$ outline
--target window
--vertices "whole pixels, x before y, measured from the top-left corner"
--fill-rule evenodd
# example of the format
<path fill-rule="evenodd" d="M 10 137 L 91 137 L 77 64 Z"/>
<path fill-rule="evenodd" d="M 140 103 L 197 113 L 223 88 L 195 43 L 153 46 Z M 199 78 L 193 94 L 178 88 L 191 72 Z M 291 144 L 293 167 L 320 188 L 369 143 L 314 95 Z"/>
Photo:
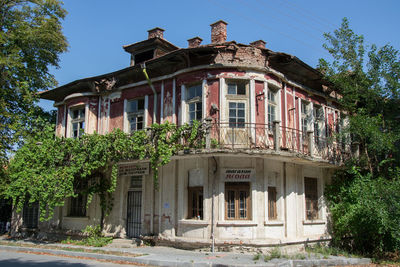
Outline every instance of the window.
<path fill-rule="evenodd" d="M 136 54 L 134 57 L 135 63 L 135 65 L 137 65 L 153 58 L 154 56 L 154 50 L 149 50 L 144 52 Z"/>
<path fill-rule="evenodd" d="M 189 122 L 191 123 L 195 120 L 200 121 L 202 120 L 202 85 L 200 84 L 196 84 L 198 85 L 194 85 L 187 88 L 187 101 L 189 118 Z"/>
<path fill-rule="evenodd" d="M 251 220 L 250 208 L 251 204 L 250 193 L 250 186 L 248 182 L 226 182 L 225 185 L 225 216 L 226 220 Z"/>
<path fill-rule="evenodd" d="M 188 207 L 189 207 L 188 214 L 188 219 L 198 219 L 202 220 L 203 218 L 203 187 L 189 187 L 188 192 L 188 202 L 189 200 Z"/>
<path fill-rule="evenodd" d="M 85 107 L 83 107 L 81 108 L 72 109 L 71 112 L 71 126 L 72 130 L 71 137 L 76 138 L 78 138 L 84 134 L 85 130 Z"/>
<path fill-rule="evenodd" d="M 140 189 L 141 191 L 142 187 L 142 183 L 143 177 L 141 175 L 137 175 L 135 176 L 131 176 L 130 184 L 130 188 L 133 189 Z"/>
<path fill-rule="evenodd" d="M 277 94 L 276 92 L 272 90 L 268 90 L 268 127 L 271 131 L 273 124 L 273 123 L 277 118 Z"/>
<path fill-rule="evenodd" d="M 304 138 L 305 137 L 306 137 L 308 129 L 309 117 L 309 103 L 302 101 L 301 102 L 301 130 Z"/>
<path fill-rule="evenodd" d="M 244 128 L 245 126 L 245 103 L 239 102 L 229 102 L 229 127 L 236 128 L 234 127 L 240 128 Z"/>
<path fill-rule="evenodd" d="M 23 226 L 30 229 L 33 229 L 38 227 L 39 208 L 39 204 L 38 202 L 30 203 L 28 201 L 24 204 L 23 211 Z"/>
<path fill-rule="evenodd" d="M 314 136 L 317 138 L 322 137 L 321 126 L 324 120 L 324 117 L 323 110 L 321 106 L 314 105 L 313 113 L 314 121 Z"/>
<path fill-rule="evenodd" d="M 246 95 L 246 83 L 244 82 L 229 82 L 227 83 L 228 91 L 228 95 Z"/>
<path fill-rule="evenodd" d="M 318 207 L 318 186 L 317 188 L 318 183 L 317 178 L 312 178 L 306 177 L 304 178 L 305 196 L 306 217 L 307 220 L 313 220 L 318 219 L 319 208 Z"/>
<path fill-rule="evenodd" d="M 268 219 L 271 220 L 276 220 L 277 218 L 277 205 L 276 207 L 277 192 L 276 187 L 268 187 Z"/>
<path fill-rule="evenodd" d="M 131 132 L 144 129 L 144 99 L 134 99 L 136 100 L 131 100 L 127 102 L 127 118 L 129 126 L 129 132 Z"/>
<path fill-rule="evenodd" d="M 70 198 L 70 203 L 69 216 L 78 217 L 85 217 L 86 215 L 86 201 L 87 203 L 86 195 L 79 193 L 76 197 Z"/>

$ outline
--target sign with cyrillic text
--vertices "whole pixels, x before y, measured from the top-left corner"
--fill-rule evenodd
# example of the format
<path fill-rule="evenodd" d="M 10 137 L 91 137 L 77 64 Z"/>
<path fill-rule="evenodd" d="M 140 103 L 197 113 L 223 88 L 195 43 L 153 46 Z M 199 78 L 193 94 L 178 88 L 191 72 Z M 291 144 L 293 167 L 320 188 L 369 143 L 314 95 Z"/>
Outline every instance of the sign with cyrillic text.
<path fill-rule="evenodd" d="M 227 169 L 222 169 L 222 179 L 225 181 L 230 182 L 234 182 L 251 181 L 255 176 L 255 169 L 241 169 L 229 168 L 225 168 Z"/>
<path fill-rule="evenodd" d="M 126 176 L 141 175 L 145 175 L 149 174 L 149 163 L 137 163 L 135 164 L 120 164 L 119 167 L 119 176 Z"/>

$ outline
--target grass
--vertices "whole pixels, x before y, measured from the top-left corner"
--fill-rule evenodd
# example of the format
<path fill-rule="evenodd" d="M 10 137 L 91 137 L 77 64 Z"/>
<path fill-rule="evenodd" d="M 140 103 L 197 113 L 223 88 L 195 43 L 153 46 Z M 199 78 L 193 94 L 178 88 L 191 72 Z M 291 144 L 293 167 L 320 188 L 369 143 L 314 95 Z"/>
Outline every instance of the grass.
<path fill-rule="evenodd" d="M 261 258 L 261 254 L 259 253 L 253 256 L 253 261 L 257 261 Z"/>
<path fill-rule="evenodd" d="M 61 243 L 64 244 L 69 244 L 86 246 L 101 247 L 105 246 L 112 242 L 113 238 L 112 237 L 108 237 L 98 236 L 96 237 L 88 237 L 81 240 L 74 240 L 69 237 L 65 240 L 62 240 Z"/>
<path fill-rule="evenodd" d="M 355 255 L 349 254 L 348 252 L 334 247 L 328 246 L 324 246 L 318 243 L 318 244 L 314 246 L 310 246 L 306 247 L 306 252 L 310 253 L 319 254 L 325 259 L 329 258 L 329 256 L 335 256 L 354 257 L 358 257 Z"/>
<path fill-rule="evenodd" d="M 276 258 L 289 258 L 289 256 L 281 253 L 281 249 L 278 247 L 274 247 L 273 249 L 269 251 L 269 255 L 265 255 L 264 257 L 264 261 L 266 261 L 266 262 Z"/>

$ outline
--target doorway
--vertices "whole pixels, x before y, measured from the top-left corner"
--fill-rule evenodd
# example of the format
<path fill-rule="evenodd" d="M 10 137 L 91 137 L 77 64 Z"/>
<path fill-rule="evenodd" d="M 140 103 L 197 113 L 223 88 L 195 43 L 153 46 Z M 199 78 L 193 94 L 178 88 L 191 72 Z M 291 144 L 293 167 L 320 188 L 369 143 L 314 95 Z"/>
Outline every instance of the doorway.
<path fill-rule="evenodd" d="M 142 223 L 142 176 L 132 176 L 131 181 L 130 190 L 128 191 L 127 208 L 127 236 L 130 238 L 139 237 L 141 233 Z"/>

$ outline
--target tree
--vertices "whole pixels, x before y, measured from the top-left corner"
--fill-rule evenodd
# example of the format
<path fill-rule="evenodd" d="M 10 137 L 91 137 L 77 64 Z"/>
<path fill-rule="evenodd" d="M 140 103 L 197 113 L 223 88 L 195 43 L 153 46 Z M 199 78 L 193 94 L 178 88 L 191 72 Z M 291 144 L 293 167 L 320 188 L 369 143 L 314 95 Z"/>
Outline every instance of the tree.
<path fill-rule="evenodd" d="M 67 13 L 62 7 L 62 3 L 57 0 L 1 0 L 0 5 L 0 164 L 2 172 L 7 163 L 9 154 L 21 140 L 26 133 L 26 127 L 31 128 L 32 117 L 42 112 L 38 107 L 34 105 L 37 100 L 36 92 L 56 86 L 56 82 L 53 76 L 49 71 L 49 66 L 59 67 L 59 55 L 67 50 L 67 41 L 62 32 L 61 21 Z"/>
<path fill-rule="evenodd" d="M 63 138 L 55 136 L 53 127 L 48 123 L 39 120 L 35 124 L 38 128 L 27 137 L 24 144 L 15 154 L 11 161 L 7 172 L 8 184 L 4 192 L 5 196 L 13 200 L 13 205 L 18 213 L 28 200 L 30 203 L 39 202 L 40 220 L 51 220 L 55 208 L 63 205 L 67 197 L 76 197 L 78 193 L 86 194 L 89 205 L 94 195 L 99 195 L 101 210 L 100 224 L 102 228 L 105 216 L 111 211 L 113 202 L 113 193 L 116 187 L 117 177 L 117 167 L 116 163 L 122 160 L 143 159 L 149 159 L 153 172 L 155 183 L 157 187 L 158 168 L 168 163 L 173 155 L 183 148 L 182 139 L 186 147 L 195 148 L 204 146 L 205 128 L 197 121 L 190 125 L 177 126 L 168 122 L 160 125 L 154 123 L 148 131 L 136 131 L 130 135 L 123 133 L 119 128 L 105 135 L 93 134 L 88 134 L 76 139 L 72 138 Z"/>
<path fill-rule="evenodd" d="M 388 252 L 393 252 L 400 249 L 400 184 L 399 151 L 400 129 L 398 121 L 400 113 L 400 60 L 398 51 L 388 44 L 378 49 L 376 45 L 366 46 L 362 35 L 358 35 L 350 29 L 348 21 L 345 17 L 339 30 L 324 35 L 327 42 L 324 46 L 332 56 L 331 62 L 321 59 L 318 67 L 326 77 L 335 86 L 342 96 L 341 103 L 349 121 L 348 127 L 344 129 L 343 134 L 350 134 L 353 142 L 359 144 L 360 150 L 360 157 L 349 161 L 344 168 L 336 172 L 332 185 L 328 186 L 325 193 L 332 218 L 332 236 L 335 244 L 353 251 L 381 256 Z"/>

